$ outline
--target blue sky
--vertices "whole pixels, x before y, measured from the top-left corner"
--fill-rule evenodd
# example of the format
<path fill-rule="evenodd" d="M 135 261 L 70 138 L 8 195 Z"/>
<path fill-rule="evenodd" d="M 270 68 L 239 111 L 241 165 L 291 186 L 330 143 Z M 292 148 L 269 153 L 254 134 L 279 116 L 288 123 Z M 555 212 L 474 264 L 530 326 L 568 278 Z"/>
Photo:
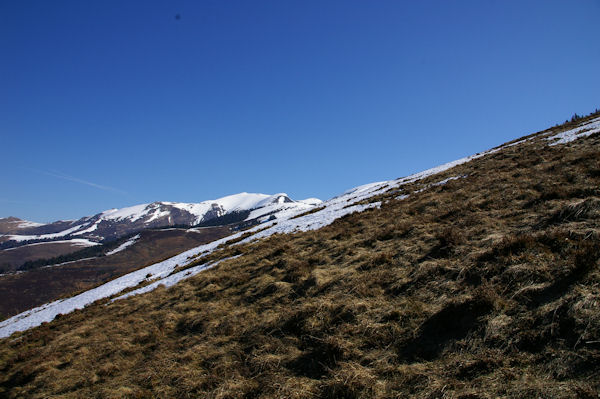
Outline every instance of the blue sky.
<path fill-rule="evenodd" d="M 317 197 L 327 199 L 357 185 L 403 176 L 495 146 L 512 139 L 543 129 L 569 118 L 573 113 L 586 114 L 600 106 L 599 0 L 563 1 L 280 1 L 36 1 L 0 2 L 0 134 L 3 157 L 3 176 L 0 193 L 0 217 L 12 215 L 40 222 L 81 217 L 111 208 L 158 200 L 196 202 L 240 192 L 287 193 L 294 198 Z"/>

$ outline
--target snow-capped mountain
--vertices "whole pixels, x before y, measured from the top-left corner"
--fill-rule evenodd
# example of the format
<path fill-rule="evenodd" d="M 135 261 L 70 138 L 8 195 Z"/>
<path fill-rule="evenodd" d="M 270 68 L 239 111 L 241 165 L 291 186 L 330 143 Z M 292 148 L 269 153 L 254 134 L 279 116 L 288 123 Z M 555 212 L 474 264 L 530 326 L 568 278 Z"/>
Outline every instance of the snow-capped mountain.
<path fill-rule="evenodd" d="M 0 219 L 0 241 L 15 245 L 35 241 L 48 241 L 72 239 L 86 239 L 96 242 L 118 238 L 145 229 L 181 225 L 192 226 L 230 215 L 235 222 L 248 221 L 262 222 L 293 212 L 308 210 L 318 205 L 321 201 L 314 198 L 298 201 L 291 200 L 285 193 L 271 195 L 252 193 L 239 193 L 214 200 L 204 201 L 199 203 L 155 202 L 118 209 L 112 209 L 74 221 L 60 221 L 48 224 L 39 224 L 14 218 Z"/>

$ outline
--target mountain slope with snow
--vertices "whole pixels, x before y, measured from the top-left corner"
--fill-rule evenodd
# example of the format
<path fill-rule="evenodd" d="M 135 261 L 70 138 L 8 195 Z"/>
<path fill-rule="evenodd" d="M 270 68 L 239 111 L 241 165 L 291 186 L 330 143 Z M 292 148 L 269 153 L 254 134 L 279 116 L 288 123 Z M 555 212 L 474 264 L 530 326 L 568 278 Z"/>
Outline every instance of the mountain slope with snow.
<path fill-rule="evenodd" d="M 597 306 L 600 275 L 600 166 L 597 161 L 600 147 L 600 114 L 548 130 L 408 177 L 359 186 L 304 212 L 280 213 L 278 218 L 236 234 L 200 245 L 67 299 L 55 301 L 0 322 L 2 336 L 48 323 L 0 341 L 0 397 L 122 397 L 263 397 L 328 398 L 449 397 L 462 398 L 507 397 L 591 398 L 597 396 L 600 322 Z M 137 241 L 113 256 L 123 256 L 137 247 Z"/>
<path fill-rule="evenodd" d="M 211 264 L 202 264 L 173 276 L 176 268 L 194 264 L 196 257 L 207 255 L 223 244 L 233 241 L 243 244 L 277 234 L 282 234 L 319 229 L 346 215 L 372 208 L 378 208 L 382 203 L 371 199 L 393 191 L 396 200 L 404 200 L 412 194 L 404 191 L 403 187 L 480 158 L 494 154 L 508 148 L 515 147 L 514 142 L 481 153 L 444 164 L 403 178 L 367 184 L 348 190 L 343 194 L 332 199 L 318 204 L 318 208 L 310 207 L 313 212 L 308 212 L 303 207 L 286 208 L 281 205 L 293 202 L 283 194 L 273 196 L 253 195 L 229 196 L 210 205 L 219 204 L 223 212 L 242 209 L 246 210 L 256 206 L 258 210 L 275 206 L 279 216 L 278 220 L 271 220 L 253 228 L 192 249 L 167 260 L 139 270 L 103 285 L 93 290 L 65 300 L 60 300 L 26 312 L 0 323 L 0 337 L 9 335 L 13 332 L 27 329 L 53 319 L 56 315 L 70 312 L 83 307 L 97 300 L 115 295 L 124 290 L 135 287 L 140 284 L 152 283 L 139 289 L 131 291 L 117 299 L 146 292 L 168 282 L 169 286 L 211 266 Z M 550 146 L 568 142 L 600 132 L 600 117 L 587 124 L 592 127 L 585 130 L 586 134 L 581 134 L 581 127 L 550 136 L 544 135 Z M 450 181 L 466 178 L 466 175 L 448 177 L 428 184 L 412 193 L 417 194 L 434 187 L 442 186 Z M 119 218 L 139 219 L 147 208 L 142 207 L 120 211 Z M 526 143 L 523 139 L 519 144 Z"/>
<path fill-rule="evenodd" d="M 304 211 L 317 205 L 320 200 L 312 199 L 301 201 L 295 201 L 291 199 L 284 193 L 272 195 L 249 193 L 240 193 L 213 200 L 196 203 L 159 202 L 137 205 L 119 209 L 111 209 L 89 217 L 85 217 L 69 223 L 65 227 L 65 221 L 57 222 L 56 231 L 49 231 L 52 224 L 36 226 L 32 223 L 18 220 L 3 219 L 6 226 L 13 225 L 27 227 L 27 234 L 14 234 L 22 230 L 4 228 L 5 233 L 0 239 L 4 242 L 4 246 L 17 246 L 21 243 L 36 241 L 48 241 L 84 238 L 96 242 L 115 239 L 144 229 L 179 225 L 192 226 L 235 212 L 252 211 L 251 215 L 245 218 L 247 221 L 256 219 L 257 223 L 262 222 L 271 217 L 276 218 L 279 212 Z"/>

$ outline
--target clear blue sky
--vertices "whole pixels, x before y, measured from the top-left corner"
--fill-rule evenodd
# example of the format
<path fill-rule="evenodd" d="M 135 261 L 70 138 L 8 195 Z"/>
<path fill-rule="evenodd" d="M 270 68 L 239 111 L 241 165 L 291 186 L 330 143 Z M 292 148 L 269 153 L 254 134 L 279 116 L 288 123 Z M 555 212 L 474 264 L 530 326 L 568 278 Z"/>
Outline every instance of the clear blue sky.
<path fill-rule="evenodd" d="M 483 1 L 280 1 L 52 1 L 1 1 L 0 5 L 0 133 L 3 162 L 0 195 L 0 216 L 12 215 L 36 221 L 76 218 L 109 208 L 159 200 L 197 202 L 243 191 L 268 193 L 285 192 L 298 199 L 314 196 L 327 199 L 359 184 L 399 177 L 483 150 L 563 121 L 574 113 L 587 114 L 600 106 L 600 1 Z"/>

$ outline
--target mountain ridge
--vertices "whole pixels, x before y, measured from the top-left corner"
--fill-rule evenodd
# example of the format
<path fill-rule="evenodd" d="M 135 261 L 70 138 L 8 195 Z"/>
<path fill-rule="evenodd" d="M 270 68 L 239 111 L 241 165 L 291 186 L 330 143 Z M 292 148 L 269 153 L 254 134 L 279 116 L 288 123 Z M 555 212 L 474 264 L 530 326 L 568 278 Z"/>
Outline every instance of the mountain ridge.
<path fill-rule="evenodd" d="M 144 229 L 180 225 L 191 226 L 217 218 L 229 213 L 243 211 L 251 211 L 246 220 L 256 220 L 264 223 L 264 218 L 291 209 L 308 209 L 321 201 L 314 199 L 295 201 L 284 193 L 270 195 L 244 192 L 198 203 L 186 203 L 163 201 L 133 205 L 128 207 L 108 209 L 91 216 L 86 216 L 74 221 L 59 221 L 46 224 L 24 221 L 14 217 L 0 219 L 0 242 L 12 242 L 11 246 L 17 246 L 22 242 L 63 240 L 67 237 L 87 239 L 96 242 L 115 239 Z"/>
<path fill-rule="evenodd" d="M 190 227 L 200 225 L 216 226 L 234 223 L 239 223 L 240 228 L 262 223 L 268 220 L 281 217 L 290 212 L 306 211 L 318 206 L 321 200 L 314 198 L 296 201 L 291 199 L 286 193 L 264 194 L 243 192 L 212 200 L 208 200 L 197 203 L 188 203 L 161 201 L 139 204 L 127 207 L 110 209 L 72 221 L 59 221 L 47 224 L 24 221 L 15 217 L 0 219 L 0 273 L 14 271 L 29 262 L 72 254 L 84 247 L 91 247 L 112 242 L 147 229 L 171 227 Z M 8 252 L 20 247 L 24 251 Z"/>

